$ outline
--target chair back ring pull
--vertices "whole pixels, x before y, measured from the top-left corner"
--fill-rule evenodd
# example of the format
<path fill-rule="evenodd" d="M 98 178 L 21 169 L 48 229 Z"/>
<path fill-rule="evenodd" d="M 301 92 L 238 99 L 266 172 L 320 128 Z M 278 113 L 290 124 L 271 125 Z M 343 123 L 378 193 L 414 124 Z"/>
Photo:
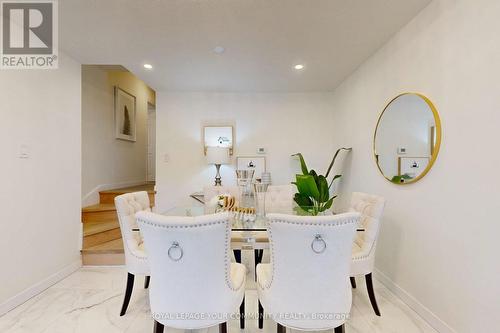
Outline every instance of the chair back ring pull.
<path fill-rule="evenodd" d="M 326 250 L 327 246 L 326 242 L 324 240 L 321 235 L 317 234 L 311 244 L 311 248 L 314 253 L 319 254 L 323 253 Z"/>
<path fill-rule="evenodd" d="M 168 255 L 171 260 L 176 262 L 182 259 L 183 255 L 183 251 L 178 242 L 174 241 L 168 251 Z"/>

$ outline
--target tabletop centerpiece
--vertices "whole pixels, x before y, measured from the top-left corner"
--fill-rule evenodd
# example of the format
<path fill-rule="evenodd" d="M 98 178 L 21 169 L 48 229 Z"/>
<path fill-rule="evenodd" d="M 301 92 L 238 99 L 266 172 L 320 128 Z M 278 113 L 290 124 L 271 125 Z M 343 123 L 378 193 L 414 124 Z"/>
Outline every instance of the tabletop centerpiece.
<path fill-rule="evenodd" d="M 353 148 L 339 148 L 334 155 L 325 175 L 318 175 L 314 169 L 308 170 L 306 163 L 302 154 L 298 153 L 293 155 L 298 157 L 300 161 L 302 174 L 296 174 L 296 181 L 291 183 L 296 185 L 298 191 L 294 196 L 294 200 L 298 207 L 296 207 L 297 213 L 316 216 L 320 214 L 325 214 L 332 206 L 333 202 L 337 195 L 330 195 L 330 189 L 335 180 L 339 179 L 342 175 L 338 174 L 334 175 L 329 181 L 328 178 L 331 172 L 337 157 L 341 151 L 351 151 Z"/>

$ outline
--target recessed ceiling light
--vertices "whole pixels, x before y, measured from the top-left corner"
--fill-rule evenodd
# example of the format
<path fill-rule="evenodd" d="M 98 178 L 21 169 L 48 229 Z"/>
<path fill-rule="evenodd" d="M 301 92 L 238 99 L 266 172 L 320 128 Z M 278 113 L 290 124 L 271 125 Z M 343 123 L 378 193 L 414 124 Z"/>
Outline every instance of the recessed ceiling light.
<path fill-rule="evenodd" d="M 144 64 L 143 66 L 144 68 L 149 70 L 153 68 L 154 67 L 150 64 Z"/>
<path fill-rule="evenodd" d="M 214 53 L 221 54 L 225 52 L 225 48 L 221 46 L 216 46 L 213 50 Z"/>
<path fill-rule="evenodd" d="M 298 64 L 293 67 L 297 70 L 302 70 L 304 67 L 304 65 L 300 64 Z"/>

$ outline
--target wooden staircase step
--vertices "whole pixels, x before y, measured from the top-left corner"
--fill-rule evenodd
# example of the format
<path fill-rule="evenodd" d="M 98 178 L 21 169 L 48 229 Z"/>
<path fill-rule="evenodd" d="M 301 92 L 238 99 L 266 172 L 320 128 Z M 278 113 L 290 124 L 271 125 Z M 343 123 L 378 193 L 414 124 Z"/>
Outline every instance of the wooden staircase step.
<path fill-rule="evenodd" d="M 85 237 L 104 232 L 118 228 L 120 228 L 119 223 L 116 219 L 115 221 L 111 221 L 99 223 L 87 223 L 83 224 L 83 236 Z"/>
<path fill-rule="evenodd" d="M 89 206 L 82 208 L 82 212 L 93 212 L 112 211 L 116 211 L 116 209 L 114 203 L 108 204 L 98 203 L 100 204 L 97 204 Z"/>
<path fill-rule="evenodd" d="M 88 253 L 86 254 L 93 253 L 124 253 L 123 243 L 122 238 L 110 241 L 90 247 L 82 250 L 82 253 Z"/>
<path fill-rule="evenodd" d="M 108 190 L 103 191 L 99 192 L 100 199 L 100 203 L 107 204 L 114 204 L 114 198 L 119 195 L 127 193 L 142 191 L 147 191 L 152 205 L 154 205 L 154 194 L 155 196 L 154 188 L 154 184 L 145 184 L 141 185 L 116 189 Z"/>
<path fill-rule="evenodd" d="M 111 241 L 116 240 L 121 238 L 121 232 L 118 221 L 109 221 L 111 222 L 95 223 L 87 223 L 83 224 L 83 249 L 87 249 L 91 247 Z"/>
<path fill-rule="evenodd" d="M 123 243 L 121 239 L 111 241 L 87 248 L 82 250 L 82 264 L 85 266 L 100 266 L 121 265 L 125 265 L 125 258 L 123 248 Z"/>
<path fill-rule="evenodd" d="M 82 208 L 82 223 L 101 223 L 106 222 L 117 221 L 116 209 L 114 204 L 98 204 Z"/>

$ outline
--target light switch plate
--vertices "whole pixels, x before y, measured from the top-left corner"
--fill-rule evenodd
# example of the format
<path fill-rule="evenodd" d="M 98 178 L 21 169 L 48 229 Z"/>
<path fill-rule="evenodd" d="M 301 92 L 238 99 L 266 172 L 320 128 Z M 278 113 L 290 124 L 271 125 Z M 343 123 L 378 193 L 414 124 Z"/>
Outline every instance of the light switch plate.
<path fill-rule="evenodd" d="M 259 148 L 257 148 L 257 154 L 266 154 L 266 152 L 265 148 L 261 147 Z"/>

